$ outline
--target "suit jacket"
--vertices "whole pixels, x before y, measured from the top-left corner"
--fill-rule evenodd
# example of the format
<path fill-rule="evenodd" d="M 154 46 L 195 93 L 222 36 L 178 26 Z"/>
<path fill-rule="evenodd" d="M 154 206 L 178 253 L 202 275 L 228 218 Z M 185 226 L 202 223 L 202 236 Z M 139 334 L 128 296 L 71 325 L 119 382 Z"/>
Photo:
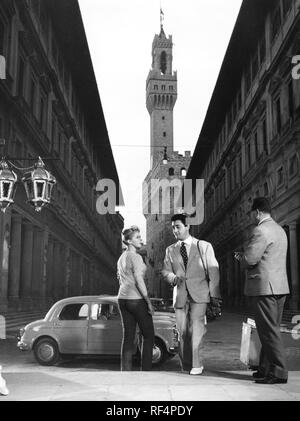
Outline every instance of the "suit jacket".
<path fill-rule="evenodd" d="M 286 268 L 287 244 L 287 237 L 285 232 L 282 227 L 278 224 L 270 217 L 254 228 L 253 232 L 245 251 L 242 261 L 246 267 L 246 281 L 244 291 L 245 295 L 250 296 L 275 295 L 288 294 L 289 290 Z"/>
<path fill-rule="evenodd" d="M 220 298 L 219 279 L 219 266 L 215 256 L 213 248 L 211 244 L 205 241 L 200 241 L 193 237 L 188 259 L 187 269 L 185 271 L 184 263 L 180 251 L 180 243 L 179 241 L 167 248 L 166 251 L 162 273 L 163 276 L 172 286 L 175 276 L 185 276 L 187 280 L 174 287 L 173 296 L 173 303 L 176 309 L 184 306 L 186 302 L 188 294 L 189 293 L 193 300 L 198 303 L 210 303 L 210 297 Z M 210 282 L 208 284 L 202 262 L 197 245 L 198 240 L 204 262 L 209 274 Z"/>

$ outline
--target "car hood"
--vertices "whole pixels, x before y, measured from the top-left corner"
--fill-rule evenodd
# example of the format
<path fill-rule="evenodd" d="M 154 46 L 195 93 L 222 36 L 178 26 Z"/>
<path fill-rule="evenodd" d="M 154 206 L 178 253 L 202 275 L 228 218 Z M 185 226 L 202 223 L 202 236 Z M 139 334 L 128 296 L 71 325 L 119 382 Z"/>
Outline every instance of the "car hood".
<path fill-rule="evenodd" d="M 45 321 L 44 319 L 40 319 L 40 320 L 35 321 L 28 324 L 24 327 L 26 331 L 27 330 L 31 330 L 30 329 L 34 330 L 37 329 L 43 325 L 45 325 Z"/>
<path fill-rule="evenodd" d="M 154 316 L 153 317 L 153 321 L 156 323 L 160 322 L 165 323 L 169 323 L 174 324 L 176 321 L 175 315 L 171 313 L 155 312 Z"/>

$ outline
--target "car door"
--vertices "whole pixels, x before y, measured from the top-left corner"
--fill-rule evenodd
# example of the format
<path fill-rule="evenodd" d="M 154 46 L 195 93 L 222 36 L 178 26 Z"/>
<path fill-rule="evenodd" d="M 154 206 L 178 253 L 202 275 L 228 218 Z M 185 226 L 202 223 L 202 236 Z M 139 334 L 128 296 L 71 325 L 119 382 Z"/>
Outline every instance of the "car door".
<path fill-rule="evenodd" d="M 80 302 L 78 303 L 70 303 L 65 305 L 60 312 L 54 325 L 55 333 L 59 340 L 60 348 L 60 352 L 65 353 L 72 353 L 76 354 L 87 353 L 87 336 L 88 326 L 89 304 L 84 302 Z"/>
<path fill-rule="evenodd" d="M 103 302 L 105 303 L 92 303 L 91 308 L 91 315 L 89 320 L 88 335 L 88 353 L 114 355 L 119 355 L 121 350 L 122 334 L 122 327 L 121 320 L 118 308 L 116 304 Z"/>

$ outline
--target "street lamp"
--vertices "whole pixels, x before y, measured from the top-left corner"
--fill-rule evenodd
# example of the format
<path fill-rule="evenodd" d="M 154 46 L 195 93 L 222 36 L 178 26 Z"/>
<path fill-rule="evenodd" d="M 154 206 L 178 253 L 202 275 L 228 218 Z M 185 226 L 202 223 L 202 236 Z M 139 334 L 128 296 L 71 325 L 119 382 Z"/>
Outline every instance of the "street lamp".
<path fill-rule="evenodd" d="M 46 204 L 50 203 L 52 190 L 54 185 L 56 184 L 56 179 L 52 176 L 50 172 L 45 169 L 45 165 L 40 156 L 38 161 L 35 165 L 35 168 L 31 171 L 25 174 L 22 179 L 27 195 L 28 201 L 34 208 L 38 213 Z"/>
<path fill-rule="evenodd" d="M 14 172 L 10 170 L 8 165 L 3 158 L 0 163 L 0 209 L 4 214 L 6 210 L 14 201 L 13 199 L 15 194 L 16 188 L 17 176 Z"/>
<path fill-rule="evenodd" d="M 45 169 L 45 164 L 40 156 L 36 164 L 28 168 L 17 168 L 11 161 L 16 160 L 20 161 L 25 160 L 36 160 L 36 158 L 8 158 L 10 159 L 3 158 L 0 162 L 0 210 L 4 213 L 10 204 L 14 203 L 14 197 L 16 189 L 17 177 L 14 171 L 9 168 L 13 167 L 20 171 L 29 171 L 21 178 L 24 185 L 27 197 L 29 203 L 34 207 L 35 211 L 40 212 L 45 205 L 50 203 L 53 186 L 56 184 L 56 179 L 52 176 L 50 172 Z M 0 138 L 0 147 L 5 145 L 5 140 Z M 57 158 L 53 158 L 43 158 L 50 160 L 57 160 Z"/>

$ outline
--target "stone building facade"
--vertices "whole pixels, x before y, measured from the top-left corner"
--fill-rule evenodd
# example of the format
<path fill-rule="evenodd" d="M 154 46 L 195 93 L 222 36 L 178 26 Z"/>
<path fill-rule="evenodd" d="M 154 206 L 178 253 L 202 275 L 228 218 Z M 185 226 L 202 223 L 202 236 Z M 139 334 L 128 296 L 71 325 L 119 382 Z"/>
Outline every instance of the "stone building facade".
<path fill-rule="evenodd" d="M 170 219 L 177 205 L 174 201 L 177 191 L 176 180 L 183 181 L 190 163 L 191 157 L 190 152 L 186 151 L 184 156 L 173 150 L 173 111 L 177 98 L 177 73 L 172 71 L 173 51 L 172 36 L 166 37 L 162 24 L 160 34 L 155 35 L 152 46 L 152 68 L 149 73 L 146 86 L 147 109 L 150 115 L 150 170 L 144 181 L 144 196 L 143 201 L 146 224 L 148 271 L 148 281 L 149 293 L 154 297 L 170 298 L 173 292 L 162 278 L 161 271 L 166 247 L 173 243 L 175 239 L 172 232 Z M 155 189 L 151 187 L 153 179 L 159 181 L 165 180 L 167 184 L 165 188 L 158 185 Z M 168 213 L 162 208 L 162 200 L 168 198 L 167 203 Z M 156 198 L 159 205 L 154 213 L 154 202 Z"/>
<path fill-rule="evenodd" d="M 243 296 L 245 273 L 233 256 L 233 250 L 241 250 L 252 228 L 248 213 L 254 198 L 258 196 L 267 196 L 271 200 L 274 218 L 286 231 L 289 242 L 287 265 L 291 294 L 287 303 L 287 309 L 294 310 L 299 308 L 300 274 L 300 80 L 293 77 L 293 56 L 300 54 L 300 0 L 277 0 L 268 1 L 244 0 L 221 68 L 187 176 L 189 178 L 203 178 L 205 182 L 205 219 L 203 224 L 194 228 L 194 234 L 213 243 L 220 266 L 222 291 L 225 303 L 231 306 L 243 308 L 251 302 Z"/>
<path fill-rule="evenodd" d="M 4 155 L 15 159 L 11 162 L 19 168 L 31 166 L 33 161 L 16 159 L 19 158 L 51 157 L 56 160 L 45 160 L 46 167 L 56 178 L 58 184 L 54 187 L 52 203 L 37 214 L 27 203 L 25 192 L 21 184 L 17 188 L 15 202 L 0 218 L 0 312 L 11 309 L 26 310 L 34 308 L 46 309 L 54 301 L 67 296 L 88 294 L 113 293 L 117 291 L 116 262 L 121 252 L 121 234 L 124 219 L 118 214 L 99 215 L 96 211 L 96 183 L 101 178 L 111 178 L 119 185 L 118 176 L 113 157 L 79 7 L 77 0 L 3 0 L 0 4 L 0 53 L 6 59 L 6 78 L 0 81 L 0 137 L 6 140 Z M 16 171 L 20 179 L 23 171 Z"/>

